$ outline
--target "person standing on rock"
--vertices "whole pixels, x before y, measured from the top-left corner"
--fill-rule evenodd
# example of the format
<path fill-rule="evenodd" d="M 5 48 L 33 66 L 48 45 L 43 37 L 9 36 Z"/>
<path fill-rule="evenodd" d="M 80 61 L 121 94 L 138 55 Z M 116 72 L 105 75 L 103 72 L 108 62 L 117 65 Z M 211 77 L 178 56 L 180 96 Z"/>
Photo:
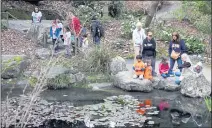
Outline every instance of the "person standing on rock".
<path fill-rule="evenodd" d="M 152 32 L 148 32 L 147 37 L 143 40 L 143 44 L 142 48 L 143 46 L 142 56 L 144 59 L 145 60 L 151 60 L 152 71 L 152 75 L 155 76 L 158 74 L 155 72 L 155 68 L 156 52 L 156 43 L 154 39 L 153 37 L 152 39 Z"/>
<path fill-rule="evenodd" d="M 71 46 L 70 48 L 71 44 L 71 33 L 69 27 L 68 26 L 64 28 L 64 44 L 66 48 L 66 57 L 70 57 L 71 55 Z"/>
<path fill-rule="evenodd" d="M 72 31 L 74 32 L 75 40 L 77 44 L 76 45 L 81 47 L 80 43 L 79 45 L 80 41 L 80 34 L 81 26 L 79 18 L 74 15 L 73 13 L 69 13 L 68 19 L 68 23 L 71 30 Z M 75 54 L 75 50 L 79 51 L 74 47 L 73 48 Z"/>
<path fill-rule="evenodd" d="M 60 33 L 60 37 L 63 42 L 64 42 L 63 33 L 63 25 L 61 21 L 57 18 L 56 20 L 57 26 L 57 27 L 61 29 Z"/>
<path fill-rule="evenodd" d="M 91 32 L 93 40 L 93 43 L 97 45 L 101 44 L 100 43 L 101 38 L 104 37 L 104 29 L 102 25 L 99 20 L 98 21 L 96 16 L 93 16 L 91 23 Z"/>
<path fill-rule="evenodd" d="M 133 36 L 132 34 L 133 39 L 131 40 L 133 40 L 134 48 L 134 54 L 135 52 L 134 57 L 135 55 L 134 60 L 135 63 L 136 61 L 136 56 L 140 54 L 141 52 L 142 54 L 143 49 L 142 45 L 143 47 L 143 41 L 146 37 L 144 29 L 142 29 L 142 24 L 143 23 L 139 22 L 136 24 L 136 28 L 133 32 Z"/>
<path fill-rule="evenodd" d="M 28 32 L 27 37 L 28 37 L 34 41 L 35 42 L 39 41 L 38 40 L 39 33 L 39 29 L 41 24 L 42 16 L 42 14 L 36 6 L 34 10 L 34 12 L 33 10 L 31 17 L 32 15 L 32 25 L 29 31 Z"/>
<path fill-rule="evenodd" d="M 60 35 L 61 28 L 59 28 L 58 29 L 57 24 L 55 20 L 52 22 L 52 26 L 50 28 L 50 36 L 52 39 L 54 52 L 56 53 L 58 50 L 58 42 L 57 41 Z"/>
<path fill-rule="evenodd" d="M 38 7 L 35 7 L 34 11 L 32 13 L 32 23 L 41 23 L 42 18 L 42 14 L 39 10 Z"/>
<path fill-rule="evenodd" d="M 170 65 L 169 74 L 172 75 L 173 75 L 173 69 L 175 62 L 176 60 L 178 65 L 178 66 L 183 64 L 182 63 L 181 55 L 186 52 L 186 48 L 185 43 L 182 39 L 181 41 L 179 34 L 176 32 L 175 31 L 172 35 L 172 40 L 170 42 L 168 51 L 170 59 Z M 182 72 L 182 69 L 180 69 L 180 72 Z"/>

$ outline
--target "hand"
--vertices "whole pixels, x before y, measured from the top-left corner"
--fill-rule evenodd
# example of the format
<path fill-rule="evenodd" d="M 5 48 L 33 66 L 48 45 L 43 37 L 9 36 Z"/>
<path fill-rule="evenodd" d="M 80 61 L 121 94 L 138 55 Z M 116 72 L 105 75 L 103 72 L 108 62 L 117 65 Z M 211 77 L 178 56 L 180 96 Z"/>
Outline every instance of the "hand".
<path fill-rule="evenodd" d="M 168 71 L 165 71 L 167 72 L 163 72 L 166 74 L 168 74 Z"/>
<path fill-rule="evenodd" d="M 147 66 L 147 63 L 144 63 L 145 67 Z"/>

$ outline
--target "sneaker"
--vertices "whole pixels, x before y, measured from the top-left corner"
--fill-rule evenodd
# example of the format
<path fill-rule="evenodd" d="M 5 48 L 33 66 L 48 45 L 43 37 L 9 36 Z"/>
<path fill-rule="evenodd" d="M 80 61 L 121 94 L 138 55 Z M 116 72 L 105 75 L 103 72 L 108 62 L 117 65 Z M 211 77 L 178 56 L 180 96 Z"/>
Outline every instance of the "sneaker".
<path fill-rule="evenodd" d="M 133 75 L 133 79 L 137 79 L 139 77 L 137 75 Z"/>
<path fill-rule="evenodd" d="M 143 75 L 140 75 L 139 78 L 141 80 L 143 80 Z"/>

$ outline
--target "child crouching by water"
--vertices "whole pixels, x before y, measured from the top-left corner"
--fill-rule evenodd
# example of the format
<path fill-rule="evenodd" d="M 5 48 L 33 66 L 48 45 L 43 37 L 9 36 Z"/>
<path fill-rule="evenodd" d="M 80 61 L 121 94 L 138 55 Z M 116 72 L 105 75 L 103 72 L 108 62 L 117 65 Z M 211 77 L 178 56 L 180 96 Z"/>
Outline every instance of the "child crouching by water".
<path fill-rule="evenodd" d="M 162 57 L 162 60 L 159 65 L 159 72 L 163 78 L 165 78 L 169 77 L 168 70 L 169 72 L 169 65 L 166 58 L 164 57 Z"/>
<path fill-rule="evenodd" d="M 135 74 L 133 76 L 134 79 L 138 78 L 142 80 L 143 78 L 144 73 L 145 69 L 145 65 L 142 60 L 142 56 L 141 55 L 137 55 L 136 57 L 136 61 L 134 65 L 133 64 L 133 69 L 135 72 Z"/>
<path fill-rule="evenodd" d="M 203 67 L 201 62 L 199 62 L 193 67 L 193 71 L 198 78 L 202 73 Z"/>
<path fill-rule="evenodd" d="M 147 60 L 147 66 L 145 68 L 144 75 L 144 79 L 153 80 L 152 71 L 151 60 Z"/>

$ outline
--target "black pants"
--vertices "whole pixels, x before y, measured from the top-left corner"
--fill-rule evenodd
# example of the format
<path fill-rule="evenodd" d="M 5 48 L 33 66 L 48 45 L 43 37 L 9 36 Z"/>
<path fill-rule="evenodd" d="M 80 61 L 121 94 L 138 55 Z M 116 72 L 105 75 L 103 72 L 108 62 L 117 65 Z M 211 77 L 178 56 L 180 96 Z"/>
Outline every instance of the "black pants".
<path fill-rule="evenodd" d="M 60 37 L 64 43 L 64 40 L 63 35 L 60 35 Z"/>
<path fill-rule="evenodd" d="M 56 41 L 58 40 L 56 39 L 52 39 L 53 45 L 54 50 L 57 51 L 58 49 L 58 45 Z"/>

